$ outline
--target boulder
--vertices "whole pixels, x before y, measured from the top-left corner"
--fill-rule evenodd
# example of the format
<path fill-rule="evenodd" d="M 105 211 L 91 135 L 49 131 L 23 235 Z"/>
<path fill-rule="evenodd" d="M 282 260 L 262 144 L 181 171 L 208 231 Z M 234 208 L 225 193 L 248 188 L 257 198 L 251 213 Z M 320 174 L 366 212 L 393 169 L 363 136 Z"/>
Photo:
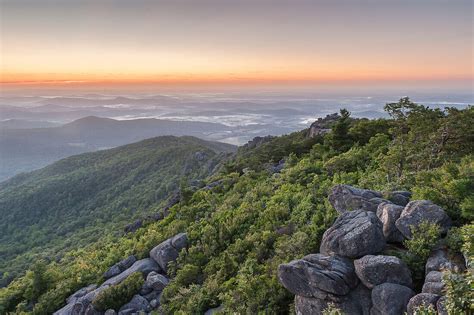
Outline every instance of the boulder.
<path fill-rule="evenodd" d="M 386 245 L 383 233 L 383 226 L 381 222 L 377 217 L 375 213 L 360 210 L 347 212 L 340 215 L 332 226 L 324 233 L 320 248 L 320 252 L 326 255 L 338 255 L 343 257 L 358 258 L 370 254 L 375 254 L 381 252 Z"/>
<path fill-rule="evenodd" d="M 343 312 L 343 314 L 359 315 L 369 315 L 372 306 L 370 289 L 369 290 L 360 284 L 346 296 L 342 296 L 337 302 L 330 301 L 323 299 L 299 296 L 300 295 L 295 296 L 295 310 L 297 315 L 305 315 L 322 314 L 324 310 L 328 307 L 330 303 Z"/>
<path fill-rule="evenodd" d="M 144 286 L 145 286 L 155 291 L 161 291 L 168 285 L 169 281 L 169 279 L 163 275 L 157 273 L 153 271 L 154 272 L 149 273 L 146 279 Z"/>
<path fill-rule="evenodd" d="M 81 315 L 86 314 L 86 311 L 90 312 L 94 312 L 96 310 L 89 308 L 89 306 L 98 294 L 110 286 L 106 284 L 104 284 L 99 287 L 83 296 L 79 298 L 74 302 L 72 306 L 71 313 L 69 314 L 76 315 Z"/>
<path fill-rule="evenodd" d="M 405 207 L 409 202 L 411 194 L 408 192 L 404 192 L 410 194 L 410 196 L 408 196 L 405 194 L 397 192 L 392 192 L 388 193 L 388 200 L 397 205 Z"/>
<path fill-rule="evenodd" d="M 115 285 L 120 283 L 133 273 L 136 272 L 141 272 L 144 276 L 148 275 L 151 271 L 159 272 L 160 268 L 154 260 L 150 258 L 146 258 L 141 260 L 136 261 L 132 266 L 125 270 L 121 273 L 105 281 L 102 285 Z"/>
<path fill-rule="evenodd" d="M 131 301 L 121 307 L 118 313 L 120 315 L 124 314 L 123 315 L 142 312 L 149 312 L 151 309 L 149 302 L 143 297 L 139 295 L 135 295 L 131 300 Z"/>
<path fill-rule="evenodd" d="M 302 259 L 291 261 L 290 263 L 280 265 L 278 269 L 278 276 L 279 280 L 292 294 L 308 297 L 327 298 L 328 294 L 341 295 L 346 295 L 359 283 L 355 273 L 353 264 L 349 259 L 332 256 L 327 256 L 320 254 L 312 254 L 306 256 Z"/>
<path fill-rule="evenodd" d="M 425 282 L 422 288 L 422 293 L 430 293 L 438 295 L 443 295 L 444 285 L 444 283 L 442 282 Z"/>
<path fill-rule="evenodd" d="M 442 272 L 438 271 L 431 271 L 426 275 L 425 280 L 425 282 L 442 282 L 443 274 Z"/>
<path fill-rule="evenodd" d="M 67 304 L 75 302 L 78 298 L 82 297 L 88 293 L 96 289 L 98 285 L 92 284 L 88 286 L 80 289 L 78 290 L 67 298 L 66 300 Z"/>
<path fill-rule="evenodd" d="M 168 263 L 176 260 L 178 256 L 180 251 L 187 246 L 187 238 L 186 233 L 180 233 L 169 239 L 168 239 L 157 246 L 150 251 L 150 257 L 155 261 L 156 261 L 163 271 L 166 272 L 168 267 Z"/>
<path fill-rule="evenodd" d="M 142 219 L 138 219 L 132 223 L 129 224 L 124 227 L 124 232 L 127 233 L 131 233 L 136 231 L 143 226 L 143 221 Z"/>
<path fill-rule="evenodd" d="M 404 208 L 400 206 L 390 203 L 381 203 L 377 209 L 377 216 L 383 224 L 383 233 L 387 242 L 401 243 L 405 239 L 402 233 L 398 229 L 395 224 L 396 221 L 400 216 Z"/>
<path fill-rule="evenodd" d="M 415 312 L 416 308 L 422 305 L 426 307 L 432 306 L 435 311 L 436 309 L 436 304 L 440 296 L 435 294 L 427 293 L 420 293 L 411 298 L 407 306 L 407 311 L 408 315 L 412 315 L 416 313 Z"/>
<path fill-rule="evenodd" d="M 223 305 L 220 305 L 220 306 L 213 308 L 207 310 L 204 314 L 205 315 L 213 315 L 218 314 L 224 310 L 224 309 Z"/>
<path fill-rule="evenodd" d="M 454 256 L 451 260 L 446 249 L 439 249 L 432 252 L 426 263 L 425 268 L 425 274 L 429 274 L 432 271 L 441 271 L 445 270 L 456 271 L 462 271 L 466 269 L 463 263 L 463 258 L 458 255 L 458 257 Z"/>
<path fill-rule="evenodd" d="M 364 285 L 370 289 L 385 282 L 398 284 L 409 287 L 412 287 L 411 271 L 403 261 L 397 257 L 380 255 L 376 256 L 368 255 L 354 261 L 355 271 L 358 277 Z"/>
<path fill-rule="evenodd" d="M 413 290 L 408 287 L 402 285 L 391 283 L 384 283 L 374 287 L 371 293 L 373 307 L 371 311 L 371 315 L 400 315 L 405 313 L 407 309 L 407 305 L 409 301 L 415 294 Z"/>
<path fill-rule="evenodd" d="M 95 309 L 93 305 L 91 304 L 89 304 L 86 309 L 84 313 L 82 314 L 87 315 L 102 315 L 103 313 Z"/>
<path fill-rule="evenodd" d="M 375 212 L 379 203 L 382 201 L 376 198 L 382 198 L 382 194 L 379 192 L 368 190 L 356 188 L 348 185 L 335 185 L 331 190 L 328 198 L 333 207 L 340 213 L 356 210 L 362 210 Z"/>
<path fill-rule="evenodd" d="M 151 303 L 151 301 L 156 299 L 156 300 L 160 301 L 162 293 L 162 291 L 151 291 L 151 292 L 143 296 Z"/>
<path fill-rule="evenodd" d="M 440 226 L 442 234 L 445 234 L 451 225 L 451 221 L 449 217 L 442 208 L 428 200 L 416 200 L 408 203 L 402 212 L 399 219 L 395 222 L 396 226 L 406 238 L 411 238 L 412 236 L 411 228 L 418 226 L 421 222 L 425 221 L 437 224 Z"/>
<path fill-rule="evenodd" d="M 119 274 L 125 270 L 130 267 L 135 263 L 137 259 L 134 255 L 129 256 L 123 260 L 117 263 L 111 267 L 104 273 L 103 278 L 108 279 Z"/>
<path fill-rule="evenodd" d="M 109 309 L 105 311 L 104 315 L 116 315 L 117 313 L 116 311 L 112 309 Z"/>

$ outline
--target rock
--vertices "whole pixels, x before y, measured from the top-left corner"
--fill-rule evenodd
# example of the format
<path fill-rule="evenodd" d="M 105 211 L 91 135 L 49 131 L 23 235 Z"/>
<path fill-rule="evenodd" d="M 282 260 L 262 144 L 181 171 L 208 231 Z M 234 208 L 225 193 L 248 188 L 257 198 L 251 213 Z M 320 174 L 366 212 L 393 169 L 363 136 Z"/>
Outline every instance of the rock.
<path fill-rule="evenodd" d="M 72 306 L 71 313 L 69 314 L 76 315 L 81 315 L 86 314 L 86 311 L 93 312 L 96 310 L 89 308 L 89 306 L 98 294 L 110 286 L 106 284 L 102 284 L 101 286 L 83 296 L 79 298 L 74 302 Z"/>
<path fill-rule="evenodd" d="M 144 276 L 148 275 L 151 271 L 159 272 L 160 268 L 154 260 L 150 258 L 146 258 L 141 260 L 136 261 L 132 266 L 125 270 L 121 273 L 105 281 L 102 285 L 115 285 L 120 283 L 133 273 L 136 272 L 141 272 Z"/>
<path fill-rule="evenodd" d="M 321 254 L 312 254 L 306 256 L 302 259 L 292 261 L 287 264 L 281 264 L 278 269 L 278 276 L 279 280 L 292 294 L 308 297 L 327 298 L 328 294 L 341 295 L 346 295 L 358 284 L 358 280 L 356 276 L 352 262 L 348 259 L 332 256 L 325 256 Z"/>
<path fill-rule="evenodd" d="M 156 309 L 160 304 L 159 300 L 158 299 L 154 299 L 150 301 L 150 306 L 152 310 Z"/>
<path fill-rule="evenodd" d="M 400 315 L 405 313 L 407 309 L 407 305 L 409 301 L 415 294 L 413 290 L 408 287 L 397 284 L 391 283 L 384 283 L 374 287 L 371 293 L 373 307 L 371 311 L 371 315 L 379 314 L 382 315 Z"/>
<path fill-rule="evenodd" d="M 407 198 L 411 198 L 412 197 L 412 193 L 408 191 L 393 191 L 390 193 L 394 194 L 398 194 L 403 196 Z"/>
<path fill-rule="evenodd" d="M 137 313 L 141 311 L 145 312 L 149 312 L 151 309 L 149 302 L 143 297 L 139 295 L 135 295 L 131 300 L 131 301 L 121 307 L 119 311 L 119 315 Z"/>
<path fill-rule="evenodd" d="M 66 299 L 67 304 L 75 302 L 78 298 L 82 297 L 88 293 L 96 289 L 98 285 L 92 284 L 88 286 L 80 289 L 71 295 Z"/>
<path fill-rule="evenodd" d="M 436 307 L 438 314 L 439 315 L 449 315 L 449 314 L 446 307 L 446 298 L 447 297 L 443 296 L 437 301 L 436 306 Z"/>
<path fill-rule="evenodd" d="M 104 273 L 103 278 L 108 279 L 119 274 L 125 270 L 130 267 L 136 262 L 136 257 L 133 255 L 129 256 L 123 260 L 117 263 L 111 267 Z"/>
<path fill-rule="evenodd" d="M 111 309 L 109 309 L 105 311 L 104 315 L 115 315 L 118 314 L 114 311 L 116 310 Z"/>
<path fill-rule="evenodd" d="M 442 282 L 443 274 L 442 272 L 438 271 L 431 271 L 426 275 L 425 280 L 425 282 Z"/>
<path fill-rule="evenodd" d="M 151 292 L 143 296 L 147 299 L 147 300 L 151 302 L 152 300 L 157 299 L 159 301 L 160 301 L 162 293 L 162 291 L 151 291 Z"/>
<path fill-rule="evenodd" d="M 66 305 L 65 306 L 53 313 L 53 315 L 71 315 L 74 305 L 75 304 L 71 303 Z"/>
<path fill-rule="evenodd" d="M 441 229 L 441 233 L 445 234 L 451 225 L 451 220 L 442 208 L 427 200 L 416 200 L 408 203 L 402 212 L 399 219 L 395 222 L 396 226 L 406 238 L 412 238 L 411 227 L 413 226 L 417 226 L 423 221 L 434 223 L 439 225 Z"/>
<path fill-rule="evenodd" d="M 435 311 L 436 309 L 436 304 L 440 296 L 438 295 L 427 293 L 420 293 L 411 298 L 407 306 L 407 312 L 409 315 L 413 315 L 416 308 L 422 305 L 426 306 L 424 307 L 432 306 Z"/>
<path fill-rule="evenodd" d="M 148 274 L 148 275 L 145 282 L 145 286 L 150 288 L 155 291 L 161 291 L 167 286 L 169 282 L 168 278 L 163 275 L 159 274 L 155 272 L 152 272 Z"/>
<path fill-rule="evenodd" d="M 143 220 L 139 219 L 138 219 L 132 223 L 129 224 L 124 227 L 124 232 L 127 233 L 131 233 L 136 231 L 140 228 L 141 228 L 143 224 Z"/>
<path fill-rule="evenodd" d="M 386 243 L 383 233 L 383 226 L 381 222 L 374 213 L 360 210 L 343 213 L 338 217 L 334 224 L 324 233 L 320 248 L 320 252 L 326 255 L 338 255 L 343 257 L 358 258 L 368 254 L 374 254 L 380 252 L 384 249 Z"/>
<path fill-rule="evenodd" d="M 401 259 L 393 256 L 384 256 L 380 255 L 378 256 L 368 255 L 354 261 L 355 271 L 357 275 L 363 284 L 370 289 L 376 286 L 388 282 L 403 285 L 411 288 L 412 284 L 411 271 Z"/>
<path fill-rule="evenodd" d="M 362 210 L 376 212 L 378 205 L 383 201 L 379 198 L 382 198 L 382 194 L 379 192 L 368 190 L 356 188 L 348 185 L 337 185 L 332 188 L 328 198 L 333 207 L 340 213 L 356 210 Z"/>
<path fill-rule="evenodd" d="M 169 239 L 168 239 L 157 246 L 150 251 L 150 257 L 155 260 L 164 272 L 166 272 L 168 267 L 168 263 L 176 260 L 178 256 L 180 251 L 187 246 L 187 238 L 186 233 L 180 233 Z"/>
<path fill-rule="evenodd" d="M 449 259 L 447 251 L 444 249 L 439 249 L 432 252 L 426 263 L 425 268 L 425 274 L 429 274 L 432 271 L 438 271 L 447 270 L 459 272 L 460 271 L 464 271 L 465 267 L 462 262 L 464 258 L 460 257 L 452 257 L 456 259 Z"/>
<path fill-rule="evenodd" d="M 388 200 L 397 205 L 405 207 L 409 202 L 410 198 L 411 197 L 408 197 L 404 194 L 399 193 L 395 192 L 391 192 L 388 196 Z"/>
<path fill-rule="evenodd" d="M 224 308 L 221 304 L 220 306 L 213 308 L 207 310 L 204 314 L 205 315 L 214 315 L 219 313 L 223 311 L 224 309 Z"/>
<path fill-rule="evenodd" d="M 99 311 L 95 309 L 93 305 L 91 304 L 89 304 L 86 309 L 84 313 L 82 314 L 87 315 L 102 315 L 102 312 Z"/>
<path fill-rule="evenodd" d="M 425 282 L 422 288 L 422 293 L 430 293 L 438 295 L 443 295 L 444 285 L 442 282 Z"/>
<path fill-rule="evenodd" d="M 330 132 L 331 130 L 331 126 L 335 123 L 336 123 L 340 116 L 338 113 L 329 114 L 323 118 L 321 117 L 311 124 L 309 130 L 308 128 L 307 138 L 312 138 L 323 135 Z"/>
<path fill-rule="evenodd" d="M 306 315 L 321 314 L 328 306 L 331 303 L 345 314 L 358 315 L 369 315 L 372 306 L 370 289 L 369 290 L 362 285 L 360 285 L 349 294 L 345 296 L 342 296 L 340 300 L 336 302 L 328 301 L 323 299 L 307 297 L 296 295 L 295 298 L 295 310 L 297 315 Z"/>
<path fill-rule="evenodd" d="M 121 273 L 122 271 L 119 267 L 118 265 L 114 265 L 108 269 L 103 275 L 104 278 L 107 279 L 108 279 L 117 275 Z"/>
<path fill-rule="evenodd" d="M 383 224 L 383 233 L 387 242 L 392 242 L 399 243 L 403 242 L 405 238 L 404 238 L 403 234 L 399 231 L 395 224 L 396 221 L 400 216 L 404 208 L 400 206 L 390 203 L 381 203 L 377 209 L 377 216 Z"/>

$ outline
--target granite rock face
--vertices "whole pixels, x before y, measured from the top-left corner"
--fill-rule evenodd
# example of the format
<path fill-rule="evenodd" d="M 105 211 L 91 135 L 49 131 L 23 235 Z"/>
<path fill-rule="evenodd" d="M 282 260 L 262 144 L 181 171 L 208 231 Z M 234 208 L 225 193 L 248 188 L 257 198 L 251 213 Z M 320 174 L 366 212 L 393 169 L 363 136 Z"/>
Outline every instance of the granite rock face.
<path fill-rule="evenodd" d="M 362 210 L 355 210 L 357 211 L 346 212 L 340 215 L 332 226 L 324 233 L 320 248 L 320 252 L 326 255 L 337 255 L 350 258 L 358 258 L 370 254 L 375 254 L 381 252 L 384 248 L 386 244 L 383 232 L 383 227 L 382 223 L 377 217 L 375 213 Z"/>
<path fill-rule="evenodd" d="M 396 222 L 396 226 L 406 238 L 412 238 L 412 233 L 411 228 L 417 226 L 424 221 L 437 224 L 440 226 L 442 234 L 445 234 L 451 225 L 451 220 L 442 208 L 427 200 L 416 200 L 408 203 L 402 212 L 399 218 Z"/>
<path fill-rule="evenodd" d="M 280 265 L 278 269 L 278 276 L 281 283 L 291 292 L 296 295 L 307 297 L 325 298 L 329 295 L 347 295 L 358 283 L 353 264 L 349 259 L 319 254 L 311 254 L 299 260 L 295 260 L 287 264 Z"/>

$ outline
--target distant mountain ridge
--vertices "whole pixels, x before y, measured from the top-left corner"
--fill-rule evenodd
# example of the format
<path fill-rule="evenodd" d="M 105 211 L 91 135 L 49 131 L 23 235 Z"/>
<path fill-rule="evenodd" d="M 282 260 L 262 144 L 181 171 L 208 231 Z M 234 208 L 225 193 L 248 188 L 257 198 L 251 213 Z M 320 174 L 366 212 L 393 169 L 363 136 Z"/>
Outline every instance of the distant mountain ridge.
<path fill-rule="evenodd" d="M 212 132 L 223 132 L 228 129 L 222 125 L 214 123 L 174 121 L 154 119 L 117 120 L 92 116 L 88 116 L 58 127 L 27 129 L 3 129 L 0 135 L 0 181 L 10 177 L 21 172 L 30 171 L 47 165 L 62 158 L 76 154 L 114 147 L 158 136 L 167 135 L 181 136 L 188 135 L 212 140 Z"/>

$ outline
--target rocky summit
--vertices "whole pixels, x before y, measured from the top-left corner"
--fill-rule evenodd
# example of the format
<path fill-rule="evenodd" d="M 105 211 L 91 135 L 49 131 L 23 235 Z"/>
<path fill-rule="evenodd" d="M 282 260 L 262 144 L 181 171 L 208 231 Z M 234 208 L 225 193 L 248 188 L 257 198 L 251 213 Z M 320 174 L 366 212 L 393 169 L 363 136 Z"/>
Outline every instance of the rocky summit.
<path fill-rule="evenodd" d="M 328 307 L 335 307 L 345 314 L 356 315 L 392 315 L 415 314 L 419 307 L 431 307 L 440 314 L 445 314 L 444 297 L 443 270 L 463 270 L 464 262 L 459 259 L 454 261 L 447 255 L 445 250 L 435 250 L 427 261 L 425 281 L 420 292 L 414 290 L 412 272 L 403 260 L 395 256 L 385 255 L 384 251 L 389 251 L 388 243 L 393 244 L 403 252 L 402 242 L 412 237 L 411 231 L 422 222 L 437 223 L 443 234 L 452 222 L 442 208 L 427 200 L 407 201 L 411 194 L 407 192 L 391 192 L 385 193 L 357 188 L 346 185 L 337 185 L 330 191 L 329 200 L 339 215 L 335 222 L 323 235 L 319 254 L 310 254 L 302 258 L 279 266 L 278 273 L 279 280 L 285 288 L 295 295 L 295 310 L 298 315 L 323 314 Z M 384 194 L 395 198 L 399 204 L 383 199 Z"/>

